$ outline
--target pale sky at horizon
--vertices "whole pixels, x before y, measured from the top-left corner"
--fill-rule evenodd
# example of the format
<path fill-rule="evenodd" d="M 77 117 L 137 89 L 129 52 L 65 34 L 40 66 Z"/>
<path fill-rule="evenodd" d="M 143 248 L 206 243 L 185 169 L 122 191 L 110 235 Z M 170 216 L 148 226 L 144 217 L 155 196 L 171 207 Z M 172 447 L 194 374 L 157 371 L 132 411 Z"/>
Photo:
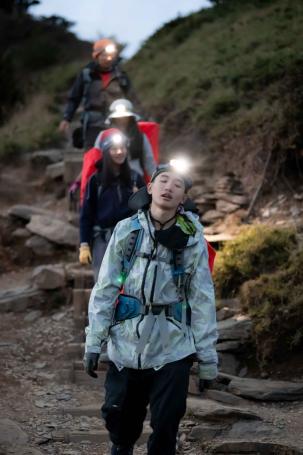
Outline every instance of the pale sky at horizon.
<path fill-rule="evenodd" d="M 35 16 L 43 16 L 58 15 L 76 23 L 72 30 L 79 38 L 91 41 L 93 41 L 103 36 L 110 36 L 114 35 L 119 41 L 129 44 L 123 53 L 125 57 L 130 57 L 136 52 L 144 41 L 165 23 L 175 18 L 179 15 L 183 16 L 199 10 L 204 7 L 210 7 L 209 0 L 155 0 L 151 1 L 137 0 L 113 0 L 109 1 L 101 0 L 88 0 L 84 1 L 76 0 L 41 0 L 41 4 L 31 8 L 30 13 Z"/>

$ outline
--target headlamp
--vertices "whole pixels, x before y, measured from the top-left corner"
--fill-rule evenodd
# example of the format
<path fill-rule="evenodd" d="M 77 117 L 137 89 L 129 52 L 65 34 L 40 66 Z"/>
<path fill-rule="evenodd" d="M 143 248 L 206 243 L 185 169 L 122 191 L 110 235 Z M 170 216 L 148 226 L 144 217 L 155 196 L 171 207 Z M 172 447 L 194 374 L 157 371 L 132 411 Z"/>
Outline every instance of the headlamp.
<path fill-rule="evenodd" d="M 105 48 L 106 55 L 107 54 L 115 54 L 117 51 L 117 49 L 115 45 L 113 44 L 108 44 Z"/>
<path fill-rule="evenodd" d="M 112 143 L 117 146 L 120 145 L 122 145 L 123 141 L 123 139 L 121 135 L 120 134 L 116 134 L 112 136 Z"/>
<path fill-rule="evenodd" d="M 185 158 L 176 158 L 170 160 L 169 165 L 176 170 L 176 172 L 183 174 L 189 173 L 188 172 L 190 168 L 190 162 Z"/>

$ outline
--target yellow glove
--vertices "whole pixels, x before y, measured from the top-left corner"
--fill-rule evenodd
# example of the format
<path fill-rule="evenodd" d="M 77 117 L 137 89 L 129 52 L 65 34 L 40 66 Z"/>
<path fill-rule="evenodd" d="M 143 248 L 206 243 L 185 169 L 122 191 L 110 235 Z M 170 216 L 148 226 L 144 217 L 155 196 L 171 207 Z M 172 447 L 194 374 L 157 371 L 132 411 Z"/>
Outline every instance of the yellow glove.
<path fill-rule="evenodd" d="M 81 245 L 80 244 L 79 253 L 79 260 L 82 265 L 86 265 L 91 263 L 92 261 L 91 251 L 89 245 L 85 244 Z"/>

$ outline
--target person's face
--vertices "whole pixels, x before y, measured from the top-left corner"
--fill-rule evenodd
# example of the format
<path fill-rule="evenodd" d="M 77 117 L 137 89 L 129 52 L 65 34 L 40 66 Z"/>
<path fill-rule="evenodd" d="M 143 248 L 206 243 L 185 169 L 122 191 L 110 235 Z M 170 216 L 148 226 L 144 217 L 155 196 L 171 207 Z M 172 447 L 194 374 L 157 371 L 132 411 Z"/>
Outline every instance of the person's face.
<path fill-rule="evenodd" d="M 124 146 L 114 146 L 116 147 L 111 147 L 110 152 L 110 156 L 114 164 L 119 165 L 123 164 L 127 156 L 127 148 Z"/>
<path fill-rule="evenodd" d="M 183 203 L 186 198 L 185 193 L 185 185 L 183 180 L 178 174 L 174 172 L 169 171 L 167 172 L 163 172 L 156 177 L 154 181 L 148 184 L 148 192 L 152 197 L 152 202 L 157 206 L 163 209 L 169 210 L 173 209 L 177 209 L 180 204 Z"/>
<path fill-rule="evenodd" d="M 124 130 L 128 126 L 131 117 L 119 117 L 121 118 L 116 118 L 112 119 L 112 123 L 118 128 Z"/>
<path fill-rule="evenodd" d="M 99 64 L 102 69 L 108 69 L 111 67 L 115 60 L 117 56 L 115 53 L 107 53 L 104 49 L 96 58 Z"/>

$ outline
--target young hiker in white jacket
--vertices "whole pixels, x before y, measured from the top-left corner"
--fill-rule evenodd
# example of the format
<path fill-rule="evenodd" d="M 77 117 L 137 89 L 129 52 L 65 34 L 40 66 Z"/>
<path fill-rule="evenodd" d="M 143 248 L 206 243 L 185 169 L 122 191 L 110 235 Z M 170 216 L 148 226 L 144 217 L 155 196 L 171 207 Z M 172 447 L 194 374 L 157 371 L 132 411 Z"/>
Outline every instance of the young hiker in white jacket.
<path fill-rule="evenodd" d="M 103 260 L 98 280 L 92 291 L 89 304 L 89 325 L 86 330 L 86 350 L 84 361 L 87 373 L 95 377 L 102 344 L 107 341 L 110 363 L 105 384 L 106 394 L 102 412 L 113 445 L 111 454 L 133 455 L 133 446 L 141 434 L 148 404 L 150 405 L 152 433 L 148 442 L 148 455 L 175 455 L 176 441 L 179 423 L 185 412 L 190 370 L 195 357 L 199 363 L 200 387 L 217 376 L 217 357 L 215 346 L 217 335 L 214 290 L 208 262 L 208 251 L 201 224 L 191 212 L 184 212 L 183 207 L 191 181 L 168 164 L 155 170 L 147 190 L 139 190 L 134 197 L 142 207 L 135 216 L 119 222 L 114 231 Z"/>

